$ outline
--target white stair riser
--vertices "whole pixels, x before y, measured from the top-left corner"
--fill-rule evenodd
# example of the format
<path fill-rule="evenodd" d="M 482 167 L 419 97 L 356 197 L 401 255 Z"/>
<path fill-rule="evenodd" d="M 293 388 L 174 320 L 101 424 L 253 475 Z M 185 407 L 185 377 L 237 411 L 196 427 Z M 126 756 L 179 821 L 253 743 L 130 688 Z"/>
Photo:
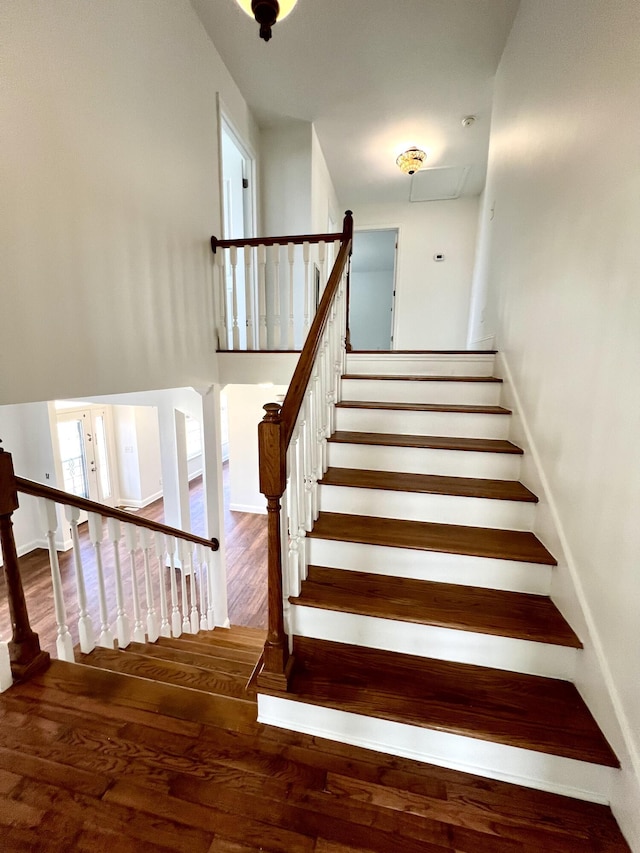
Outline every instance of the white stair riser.
<path fill-rule="evenodd" d="M 517 530 L 531 530 L 536 505 L 527 502 L 396 491 L 329 485 L 321 485 L 320 490 L 320 511 L 329 512 L 449 524 Z"/>
<path fill-rule="evenodd" d="M 308 563 L 314 565 L 409 578 L 545 595 L 549 594 L 553 567 L 531 563 L 392 547 L 314 538 L 307 538 Z"/>
<path fill-rule="evenodd" d="M 494 383 L 396 380 L 344 379 L 342 383 L 342 398 L 348 400 L 388 402 L 400 402 L 477 405 L 498 405 L 500 401 L 501 384 Z"/>
<path fill-rule="evenodd" d="M 572 680 L 575 670 L 577 649 L 475 632 L 415 623 L 306 606 L 295 604 L 290 607 L 292 629 L 294 634 L 315 639 L 320 639 L 420 656 L 566 680 Z"/>
<path fill-rule="evenodd" d="M 333 467 L 337 467 L 424 474 L 511 480 L 519 480 L 521 462 L 521 456 L 517 454 L 448 450 L 421 448 L 382 446 L 328 442 L 328 464 Z"/>
<path fill-rule="evenodd" d="M 457 437 L 504 439 L 508 437 L 510 417 L 506 415 L 460 412 L 433 412 L 354 408 L 337 408 L 335 430 L 373 432 L 389 434 L 427 435 Z"/>
<path fill-rule="evenodd" d="M 351 353 L 347 354 L 346 373 L 376 375 L 380 375 L 469 376 L 493 376 L 495 358 L 493 354 L 482 355 L 466 354 L 398 354 L 385 352 L 380 354 L 363 354 Z"/>
<path fill-rule="evenodd" d="M 287 699 L 258 694 L 258 721 L 263 723 L 386 753 L 499 780 L 599 803 L 608 803 L 619 771 L 585 762 L 416 726 L 366 716 Z"/>

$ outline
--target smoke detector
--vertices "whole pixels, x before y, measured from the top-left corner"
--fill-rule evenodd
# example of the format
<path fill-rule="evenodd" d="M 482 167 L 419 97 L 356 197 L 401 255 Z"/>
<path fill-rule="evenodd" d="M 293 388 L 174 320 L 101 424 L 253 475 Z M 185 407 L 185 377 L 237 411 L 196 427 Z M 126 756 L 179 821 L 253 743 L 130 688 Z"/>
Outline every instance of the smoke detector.
<path fill-rule="evenodd" d="M 476 121 L 476 116 L 472 115 L 468 115 L 463 118 L 461 122 L 462 126 L 466 128 L 472 126 Z"/>

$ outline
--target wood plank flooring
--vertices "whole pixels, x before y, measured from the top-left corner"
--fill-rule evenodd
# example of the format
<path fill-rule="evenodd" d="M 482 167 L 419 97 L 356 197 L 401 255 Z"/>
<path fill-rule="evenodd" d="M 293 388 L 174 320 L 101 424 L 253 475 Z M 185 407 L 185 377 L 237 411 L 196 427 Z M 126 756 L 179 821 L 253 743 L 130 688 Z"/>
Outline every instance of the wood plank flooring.
<path fill-rule="evenodd" d="M 224 474 L 225 496 L 225 527 L 229 613 L 232 624 L 266 629 L 267 573 L 266 516 L 228 511 L 228 471 L 225 465 Z M 56 629 L 48 552 L 38 549 L 20 559 L 21 572 L 32 627 L 39 635 L 42 648 L 57 657 L 55 645 Z M 88 606 L 94 622 L 94 628 L 99 629 L 98 590 L 94 555 L 85 523 L 80 526 L 81 551 L 86 574 Z M 67 608 L 67 618 L 74 644 L 78 643 L 77 624 L 79 613 L 76 598 L 72 551 L 58 554 Z M 199 478 L 191 482 L 190 493 L 192 528 L 194 533 L 204 536 L 203 481 Z M 112 545 L 106 541 L 102 544 L 107 596 L 110 605 L 109 620 L 112 625 L 116 617 Z M 130 616 L 132 595 L 128 554 L 121 547 L 121 557 L 125 598 Z M 0 571 L 0 622 L 6 639 L 9 620 L 4 573 Z M 131 515 L 133 521 L 137 515 L 164 522 L 163 500 L 159 500 Z M 137 563 L 142 609 L 147 608 L 144 591 L 142 558 L 140 554 Z M 170 592 L 169 572 L 165 571 L 165 589 Z M 155 606 L 159 609 L 159 591 L 155 589 Z M 152 558 L 152 573 L 157 573 L 157 562 Z"/>
<path fill-rule="evenodd" d="M 451 404 L 383 402 L 369 401 L 352 401 L 344 400 L 335 404 L 337 408 L 355 408 L 360 409 L 383 410 L 413 411 L 432 412 L 471 413 L 478 414 L 511 415 L 511 411 L 501 406 L 484 405 Z"/>
<path fill-rule="evenodd" d="M 336 431 L 329 437 L 328 442 L 351 444 L 349 443 L 377 446 L 389 446 L 444 450 L 486 452 L 493 452 L 523 455 L 523 450 L 508 440 L 412 435 L 361 432 L 357 431 Z"/>
<path fill-rule="evenodd" d="M 183 709 L 167 695 L 168 685 L 151 685 L 145 692 L 130 685 L 138 679 L 94 669 L 88 688 L 86 667 L 54 661 L 49 671 L 0 695 L 0 847 L 4 853 L 83 851 L 94 853 L 158 853 L 165 850 L 192 853 L 390 853 L 395 849 L 406 853 L 581 853 L 622 853 L 628 849 L 608 808 L 256 724 L 254 702 L 241 702 L 252 714 L 234 712 L 239 700 L 212 696 L 207 715 L 194 705 L 179 719 Z"/>

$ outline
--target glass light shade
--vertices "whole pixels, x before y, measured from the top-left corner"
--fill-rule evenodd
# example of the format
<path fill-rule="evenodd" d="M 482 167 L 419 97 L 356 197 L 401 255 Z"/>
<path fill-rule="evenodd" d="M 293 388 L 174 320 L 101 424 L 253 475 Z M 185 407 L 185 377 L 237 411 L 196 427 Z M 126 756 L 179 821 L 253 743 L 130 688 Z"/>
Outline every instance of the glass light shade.
<path fill-rule="evenodd" d="M 401 171 L 406 174 L 412 175 L 421 168 L 427 158 L 427 154 L 423 151 L 413 146 L 398 156 L 396 162 Z"/>
<path fill-rule="evenodd" d="M 299 0 L 278 0 L 280 9 L 277 20 L 280 21 L 287 17 L 296 5 Z M 254 18 L 254 14 L 252 8 L 252 0 L 235 0 L 238 4 L 249 17 Z"/>

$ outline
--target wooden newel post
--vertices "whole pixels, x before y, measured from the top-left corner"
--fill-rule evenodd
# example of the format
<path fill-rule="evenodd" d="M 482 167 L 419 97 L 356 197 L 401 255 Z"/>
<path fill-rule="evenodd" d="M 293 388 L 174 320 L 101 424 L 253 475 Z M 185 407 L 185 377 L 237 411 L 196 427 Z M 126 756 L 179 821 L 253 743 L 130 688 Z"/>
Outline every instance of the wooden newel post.
<path fill-rule="evenodd" d="M 352 245 L 349 252 L 349 257 L 347 270 L 346 287 L 346 333 L 345 340 L 347 353 L 352 351 L 350 336 L 350 273 L 351 265 Z M 353 240 L 353 214 L 351 210 L 347 210 L 343 222 L 343 241 Z"/>
<path fill-rule="evenodd" d="M 260 489 L 267 499 L 268 529 L 268 630 L 264 650 L 264 665 L 258 680 L 259 685 L 266 688 L 286 689 L 293 661 L 289 656 L 288 641 L 284 626 L 283 603 L 283 580 L 281 526 L 281 499 L 286 487 L 286 452 L 280 406 L 275 403 L 268 403 L 264 407 L 266 413 L 258 428 L 259 448 Z"/>
<path fill-rule="evenodd" d="M 8 643 L 12 674 L 15 681 L 23 681 L 48 667 L 50 659 L 49 654 L 41 650 L 38 635 L 31 630 L 21 578 L 13 530 L 12 514 L 19 506 L 14 472 L 11 454 L 0 448 L 0 535 L 12 630 L 12 638 Z"/>

